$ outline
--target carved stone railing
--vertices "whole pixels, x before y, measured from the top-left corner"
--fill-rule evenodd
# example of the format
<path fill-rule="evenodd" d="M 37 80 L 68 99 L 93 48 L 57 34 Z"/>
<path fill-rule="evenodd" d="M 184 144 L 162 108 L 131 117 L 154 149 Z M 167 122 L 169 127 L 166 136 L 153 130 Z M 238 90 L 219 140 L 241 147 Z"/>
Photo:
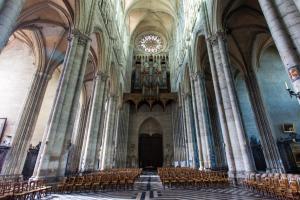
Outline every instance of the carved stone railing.
<path fill-rule="evenodd" d="M 146 97 L 142 94 L 138 93 L 124 93 L 123 99 L 123 103 L 127 103 L 132 102 L 135 106 L 137 110 L 139 106 L 142 102 L 148 102 L 146 103 L 150 106 L 150 110 L 152 109 L 153 105 L 157 103 L 157 102 L 161 104 L 165 110 L 166 105 L 170 102 L 177 102 L 178 96 L 178 94 L 176 93 L 161 93 L 156 97 Z"/>

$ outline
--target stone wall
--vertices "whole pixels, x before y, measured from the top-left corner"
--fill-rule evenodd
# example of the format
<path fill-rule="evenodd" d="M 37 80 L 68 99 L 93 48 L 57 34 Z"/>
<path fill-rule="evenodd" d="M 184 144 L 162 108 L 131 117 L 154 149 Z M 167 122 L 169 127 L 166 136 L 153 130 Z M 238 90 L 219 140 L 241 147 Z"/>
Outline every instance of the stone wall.
<path fill-rule="evenodd" d="M 257 70 L 257 76 L 261 93 L 264 101 L 265 107 L 268 113 L 269 121 L 271 125 L 272 131 L 277 139 L 283 138 L 287 138 L 289 136 L 282 133 L 282 123 L 294 123 L 296 127 L 296 131 L 299 132 L 300 128 L 300 123 L 299 119 L 300 113 L 300 109 L 299 104 L 296 99 L 290 99 L 290 98 L 285 88 L 285 81 L 289 84 L 289 79 L 281 60 L 275 48 L 271 47 L 262 54 L 259 67 Z"/>
<path fill-rule="evenodd" d="M 144 109 L 140 109 L 136 112 L 134 107 L 131 108 L 130 115 L 129 127 L 128 136 L 128 152 L 127 165 L 132 166 L 134 162 L 136 167 L 138 167 L 138 148 L 140 129 L 141 126 L 147 119 L 152 118 L 160 124 L 162 131 L 161 133 L 163 137 L 163 143 L 164 161 L 163 165 L 167 166 L 170 165 L 173 160 L 173 148 L 172 127 L 171 110 L 169 106 L 168 106 L 165 111 L 159 110 L 156 108 L 151 111 Z M 133 160 L 133 155 L 135 159 L 135 163 Z"/>
<path fill-rule="evenodd" d="M 60 76 L 60 70 L 56 70 L 53 74 L 52 77 L 49 82 L 47 88 L 40 112 L 38 118 L 36 126 L 34 132 L 33 137 L 31 141 L 31 144 L 34 146 L 38 145 L 42 140 L 43 135 L 48 122 L 51 110 L 53 104 L 57 89 Z"/>
<path fill-rule="evenodd" d="M 5 98 L 0 98 L 0 117 L 7 118 L 7 124 L 2 141 L 1 142 L 9 145 L 13 139 L 18 122 L 19 115 L 21 114 L 27 95 L 31 85 L 34 74 L 36 70 L 34 54 L 30 48 L 24 43 L 17 39 L 13 39 L 3 51 L 0 56 L 0 81 L 1 85 L 0 92 Z M 60 75 L 60 71 L 56 70 L 53 74 L 51 79 L 49 82 L 45 96 L 32 139 L 31 143 L 34 147 L 41 141 L 50 115 L 50 113 L 56 93 L 57 88 Z"/>
<path fill-rule="evenodd" d="M 11 143 L 18 121 L 18 118 L 22 110 L 28 92 L 35 72 L 36 68 L 34 61 L 34 56 L 32 50 L 24 43 L 16 39 L 9 42 L 7 46 L 0 55 L 0 92 L 1 96 L 0 101 L 0 117 L 7 118 L 7 124 L 2 142 Z"/>

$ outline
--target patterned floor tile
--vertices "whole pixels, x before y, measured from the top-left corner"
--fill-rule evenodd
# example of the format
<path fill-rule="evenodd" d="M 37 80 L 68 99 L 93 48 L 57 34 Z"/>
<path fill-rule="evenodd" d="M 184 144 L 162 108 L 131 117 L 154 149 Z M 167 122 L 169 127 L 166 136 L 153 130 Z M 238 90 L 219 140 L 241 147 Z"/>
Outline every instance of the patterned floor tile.
<path fill-rule="evenodd" d="M 142 174 L 139 179 L 135 184 L 134 190 L 128 191 L 118 191 L 120 192 L 112 191 L 92 193 L 84 193 L 62 194 L 53 194 L 43 200 L 111 200 L 127 200 L 131 199 L 142 200 L 208 200 L 272 200 L 269 198 L 265 198 L 258 194 L 239 188 L 227 187 L 229 188 L 213 188 L 191 189 L 163 189 L 163 187 L 159 177 L 156 173 L 151 172 L 147 172 Z"/>

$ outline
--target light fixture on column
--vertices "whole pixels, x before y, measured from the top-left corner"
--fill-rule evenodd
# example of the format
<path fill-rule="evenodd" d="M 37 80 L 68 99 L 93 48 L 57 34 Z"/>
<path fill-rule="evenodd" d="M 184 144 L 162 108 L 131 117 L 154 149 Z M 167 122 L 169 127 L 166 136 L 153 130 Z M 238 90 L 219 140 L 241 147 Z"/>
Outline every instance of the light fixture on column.
<path fill-rule="evenodd" d="M 295 97 L 294 96 L 300 100 L 300 92 L 296 92 L 294 91 L 290 88 L 289 87 L 286 81 L 285 83 L 286 89 L 288 92 L 291 98 Z"/>

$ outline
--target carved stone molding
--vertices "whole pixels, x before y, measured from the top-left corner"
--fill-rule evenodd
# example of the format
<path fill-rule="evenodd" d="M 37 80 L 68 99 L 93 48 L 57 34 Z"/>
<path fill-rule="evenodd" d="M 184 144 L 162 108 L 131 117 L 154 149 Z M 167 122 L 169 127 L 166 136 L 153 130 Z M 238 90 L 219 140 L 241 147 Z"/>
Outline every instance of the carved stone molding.
<path fill-rule="evenodd" d="M 78 39 L 78 44 L 81 45 L 86 45 L 90 40 L 91 42 L 91 38 L 87 35 L 83 33 L 79 30 L 77 29 L 73 29 L 71 32 L 71 33 L 68 38 L 69 41 L 71 41 L 75 38 Z"/>
<path fill-rule="evenodd" d="M 214 34 L 216 35 L 212 35 L 207 38 L 207 39 L 212 46 L 214 46 L 218 44 L 218 35 Z"/>

